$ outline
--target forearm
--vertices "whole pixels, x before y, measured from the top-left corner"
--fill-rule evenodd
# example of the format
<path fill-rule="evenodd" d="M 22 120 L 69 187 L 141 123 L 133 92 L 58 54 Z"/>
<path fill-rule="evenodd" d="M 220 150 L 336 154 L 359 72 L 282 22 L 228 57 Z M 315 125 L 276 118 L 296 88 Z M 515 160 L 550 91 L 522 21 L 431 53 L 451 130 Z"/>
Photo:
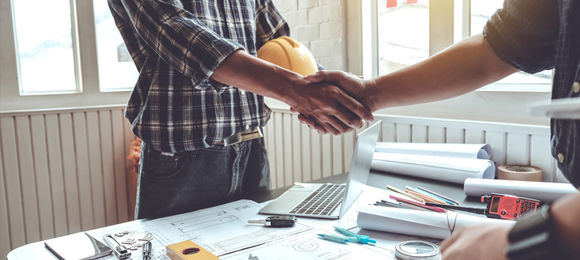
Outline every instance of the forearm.
<path fill-rule="evenodd" d="M 580 232 L 580 193 L 577 193 L 556 201 L 552 206 L 550 211 L 554 221 L 559 245 L 567 252 L 569 256 L 576 256 L 580 255 Z"/>
<path fill-rule="evenodd" d="M 371 95 L 373 106 L 372 111 L 393 106 L 401 106 L 436 101 L 458 96 L 469 92 L 501 79 L 517 71 L 518 70 L 502 61 L 495 55 L 485 39 L 479 34 L 462 41 L 424 61 L 389 74 L 369 81 L 372 87 Z"/>
<path fill-rule="evenodd" d="M 289 103 L 291 98 L 295 97 L 293 92 L 292 86 L 298 84 L 308 84 L 307 80 L 298 74 L 273 64 L 254 57 L 243 51 L 236 51 L 223 61 L 214 72 L 211 77 L 213 79 L 224 84 L 230 85 L 244 90 L 264 96 L 274 98 Z"/>

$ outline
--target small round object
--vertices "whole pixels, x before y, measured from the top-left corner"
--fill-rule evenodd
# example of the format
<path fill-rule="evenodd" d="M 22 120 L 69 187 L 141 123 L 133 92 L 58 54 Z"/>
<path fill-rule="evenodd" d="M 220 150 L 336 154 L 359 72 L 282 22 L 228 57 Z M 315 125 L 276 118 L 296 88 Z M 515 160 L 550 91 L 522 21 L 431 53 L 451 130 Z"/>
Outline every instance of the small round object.
<path fill-rule="evenodd" d="M 505 211 L 501 211 L 501 215 L 506 215 L 507 212 L 504 210 Z"/>
<path fill-rule="evenodd" d="M 558 160 L 560 163 L 564 163 L 565 158 L 563 154 L 562 153 L 558 153 L 557 158 L 558 156 Z"/>
<path fill-rule="evenodd" d="M 438 246 L 432 243 L 424 241 L 416 240 L 411 240 L 409 241 L 403 241 L 396 245 L 396 250 L 395 255 L 397 259 L 404 260 L 440 260 L 442 256 L 441 255 L 440 250 Z"/>
<path fill-rule="evenodd" d="M 580 92 L 580 83 L 578 82 L 574 82 L 572 86 L 572 89 L 574 93 L 576 93 Z"/>

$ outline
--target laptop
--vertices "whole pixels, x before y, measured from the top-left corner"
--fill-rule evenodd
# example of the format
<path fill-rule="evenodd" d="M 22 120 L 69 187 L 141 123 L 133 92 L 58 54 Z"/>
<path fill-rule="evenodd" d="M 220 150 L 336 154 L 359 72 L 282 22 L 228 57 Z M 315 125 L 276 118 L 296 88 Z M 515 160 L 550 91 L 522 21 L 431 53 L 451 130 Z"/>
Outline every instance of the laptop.
<path fill-rule="evenodd" d="M 338 219 L 345 213 L 363 191 L 366 186 L 373 156 L 380 131 L 381 121 L 379 121 L 370 127 L 359 133 L 357 139 L 348 175 L 348 180 L 346 184 L 339 184 L 297 183 L 287 191 L 275 200 L 271 202 L 258 212 L 261 214 L 290 215 L 304 217 L 312 217 L 330 219 Z"/>

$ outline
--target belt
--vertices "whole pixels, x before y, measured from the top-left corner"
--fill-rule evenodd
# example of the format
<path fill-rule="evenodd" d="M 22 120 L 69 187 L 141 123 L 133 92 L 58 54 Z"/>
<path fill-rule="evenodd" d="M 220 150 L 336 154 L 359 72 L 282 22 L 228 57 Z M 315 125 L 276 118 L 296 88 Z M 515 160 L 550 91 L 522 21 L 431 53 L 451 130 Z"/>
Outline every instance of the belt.
<path fill-rule="evenodd" d="M 225 138 L 221 141 L 215 144 L 218 145 L 227 146 L 245 141 L 264 137 L 259 127 L 258 127 L 251 131 L 249 131 L 239 132 L 231 136 Z"/>

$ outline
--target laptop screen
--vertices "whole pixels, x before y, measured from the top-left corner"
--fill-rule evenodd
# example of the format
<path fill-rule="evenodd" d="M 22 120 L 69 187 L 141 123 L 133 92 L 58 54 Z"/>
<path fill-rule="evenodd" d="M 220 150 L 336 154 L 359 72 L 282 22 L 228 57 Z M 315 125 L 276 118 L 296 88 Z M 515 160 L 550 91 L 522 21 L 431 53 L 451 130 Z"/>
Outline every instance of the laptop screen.
<path fill-rule="evenodd" d="M 369 174 L 373 156 L 381 127 L 381 121 L 379 121 L 374 124 L 360 133 L 358 135 L 350 166 L 347 184 L 344 194 L 340 212 L 340 218 L 346 212 L 361 193 L 365 189 Z"/>

